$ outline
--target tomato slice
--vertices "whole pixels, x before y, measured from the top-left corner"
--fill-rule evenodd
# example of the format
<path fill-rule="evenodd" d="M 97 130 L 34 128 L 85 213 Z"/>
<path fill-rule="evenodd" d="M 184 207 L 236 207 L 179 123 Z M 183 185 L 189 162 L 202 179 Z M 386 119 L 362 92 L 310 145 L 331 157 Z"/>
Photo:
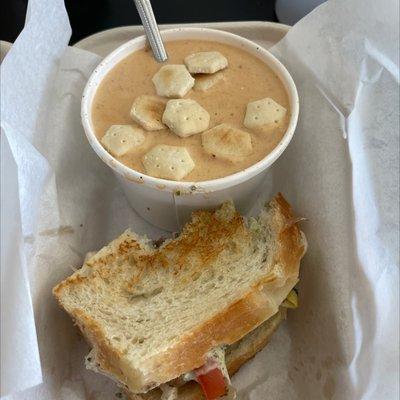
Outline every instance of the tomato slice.
<path fill-rule="evenodd" d="M 223 396 L 227 393 L 227 389 L 222 371 L 218 367 L 210 370 L 203 374 L 199 371 L 197 375 L 197 380 L 201 387 L 207 400 L 213 400 L 217 399 L 222 396 Z"/>

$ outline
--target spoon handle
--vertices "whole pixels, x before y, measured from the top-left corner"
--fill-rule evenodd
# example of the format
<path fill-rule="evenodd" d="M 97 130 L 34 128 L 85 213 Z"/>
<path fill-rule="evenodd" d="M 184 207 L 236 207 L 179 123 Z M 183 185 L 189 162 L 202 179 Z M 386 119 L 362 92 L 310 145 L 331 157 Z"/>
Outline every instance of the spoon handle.
<path fill-rule="evenodd" d="M 168 56 L 164 47 L 156 21 L 150 1 L 151 0 L 134 0 L 137 9 L 139 14 L 148 40 L 152 49 L 155 59 L 159 62 L 163 62 L 167 60 Z"/>

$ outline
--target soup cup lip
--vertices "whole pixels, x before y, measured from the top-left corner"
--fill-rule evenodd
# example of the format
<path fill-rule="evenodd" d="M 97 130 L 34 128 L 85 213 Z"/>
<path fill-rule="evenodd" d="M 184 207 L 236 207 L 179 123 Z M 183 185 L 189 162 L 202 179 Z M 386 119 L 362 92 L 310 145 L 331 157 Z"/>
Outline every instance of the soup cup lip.
<path fill-rule="evenodd" d="M 81 117 L 86 136 L 92 148 L 103 161 L 118 174 L 127 180 L 159 189 L 174 191 L 191 192 L 195 190 L 208 192 L 227 188 L 238 184 L 251 178 L 265 170 L 277 160 L 289 144 L 294 134 L 297 123 L 299 111 L 299 99 L 295 84 L 291 76 L 283 64 L 272 54 L 261 46 L 247 39 L 235 34 L 224 31 L 214 29 L 194 27 L 181 27 L 161 31 L 161 36 L 165 41 L 174 40 L 204 40 L 225 43 L 248 51 L 255 55 L 275 72 L 285 88 L 289 99 L 290 109 L 290 120 L 284 135 L 281 140 L 273 150 L 258 162 L 236 173 L 219 178 L 203 181 L 175 181 L 157 178 L 141 173 L 128 167 L 116 159 L 102 146 L 95 133 L 91 119 L 91 112 L 93 101 L 98 87 L 109 71 L 125 57 L 145 47 L 147 42 L 145 36 L 141 36 L 124 43 L 103 59 L 90 76 L 83 92 L 81 107 Z"/>

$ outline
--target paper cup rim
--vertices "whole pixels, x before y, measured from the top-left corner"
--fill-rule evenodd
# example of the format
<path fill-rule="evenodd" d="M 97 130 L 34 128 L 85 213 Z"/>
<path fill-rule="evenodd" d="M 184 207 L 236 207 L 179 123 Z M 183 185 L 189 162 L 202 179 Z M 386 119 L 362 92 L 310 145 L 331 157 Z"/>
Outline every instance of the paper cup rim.
<path fill-rule="evenodd" d="M 102 60 L 92 73 L 84 89 L 81 105 L 81 117 L 86 136 L 92 148 L 103 161 L 116 172 L 127 180 L 166 190 L 177 191 L 213 191 L 231 187 L 249 179 L 265 170 L 277 160 L 289 144 L 294 134 L 298 119 L 299 111 L 299 100 L 297 91 L 294 81 L 284 65 L 273 55 L 261 46 L 247 39 L 235 34 L 220 30 L 206 28 L 183 27 L 160 31 L 162 37 L 165 41 L 178 40 L 202 40 L 218 42 L 240 48 L 256 56 L 274 71 L 284 86 L 289 99 L 291 116 L 285 133 L 281 140 L 275 148 L 261 160 L 239 172 L 220 178 L 203 181 L 175 181 L 157 178 L 139 172 L 126 166 L 111 155 L 101 144 L 95 134 L 91 120 L 91 113 L 92 105 L 98 86 L 110 70 L 118 63 L 130 54 L 145 47 L 147 42 L 144 35 L 133 39 L 121 45 Z"/>

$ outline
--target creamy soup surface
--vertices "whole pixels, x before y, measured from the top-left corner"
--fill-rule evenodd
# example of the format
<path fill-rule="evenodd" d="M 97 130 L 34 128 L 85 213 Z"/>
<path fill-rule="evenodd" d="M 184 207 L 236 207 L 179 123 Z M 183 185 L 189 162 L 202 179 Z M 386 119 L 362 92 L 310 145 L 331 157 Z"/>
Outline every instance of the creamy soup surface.
<path fill-rule="evenodd" d="M 243 170 L 261 160 L 277 146 L 286 131 L 290 117 L 289 100 L 282 83 L 272 70 L 261 61 L 245 51 L 228 45 L 207 41 L 185 40 L 165 43 L 169 58 L 167 64 L 182 64 L 185 57 L 195 52 L 210 51 L 220 51 L 228 60 L 229 66 L 222 71 L 225 77 L 205 92 L 192 89 L 183 97 L 195 100 L 210 113 L 210 128 L 222 123 L 228 123 L 251 134 L 253 151 L 251 155 L 238 162 L 224 161 L 206 153 L 201 145 L 201 133 L 183 139 L 167 129 L 156 131 L 145 131 L 145 141 L 141 146 L 116 159 L 127 166 L 145 175 L 145 170 L 141 160 L 144 155 L 157 144 L 163 144 L 186 147 L 195 163 L 195 167 L 182 181 L 202 181 L 224 177 Z M 152 78 L 162 65 L 155 61 L 150 49 L 146 48 L 132 54 L 117 64 L 108 74 L 102 82 L 95 95 L 92 111 L 92 119 L 96 135 L 100 140 L 111 125 L 128 124 L 136 125 L 130 116 L 130 109 L 135 98 L 143 94 L 157 95 Z M 243 126 L 247 103 L 267 97 L 271 98 L 288 110 L 282 123 L 267 132 L 254 132 Z"/>

